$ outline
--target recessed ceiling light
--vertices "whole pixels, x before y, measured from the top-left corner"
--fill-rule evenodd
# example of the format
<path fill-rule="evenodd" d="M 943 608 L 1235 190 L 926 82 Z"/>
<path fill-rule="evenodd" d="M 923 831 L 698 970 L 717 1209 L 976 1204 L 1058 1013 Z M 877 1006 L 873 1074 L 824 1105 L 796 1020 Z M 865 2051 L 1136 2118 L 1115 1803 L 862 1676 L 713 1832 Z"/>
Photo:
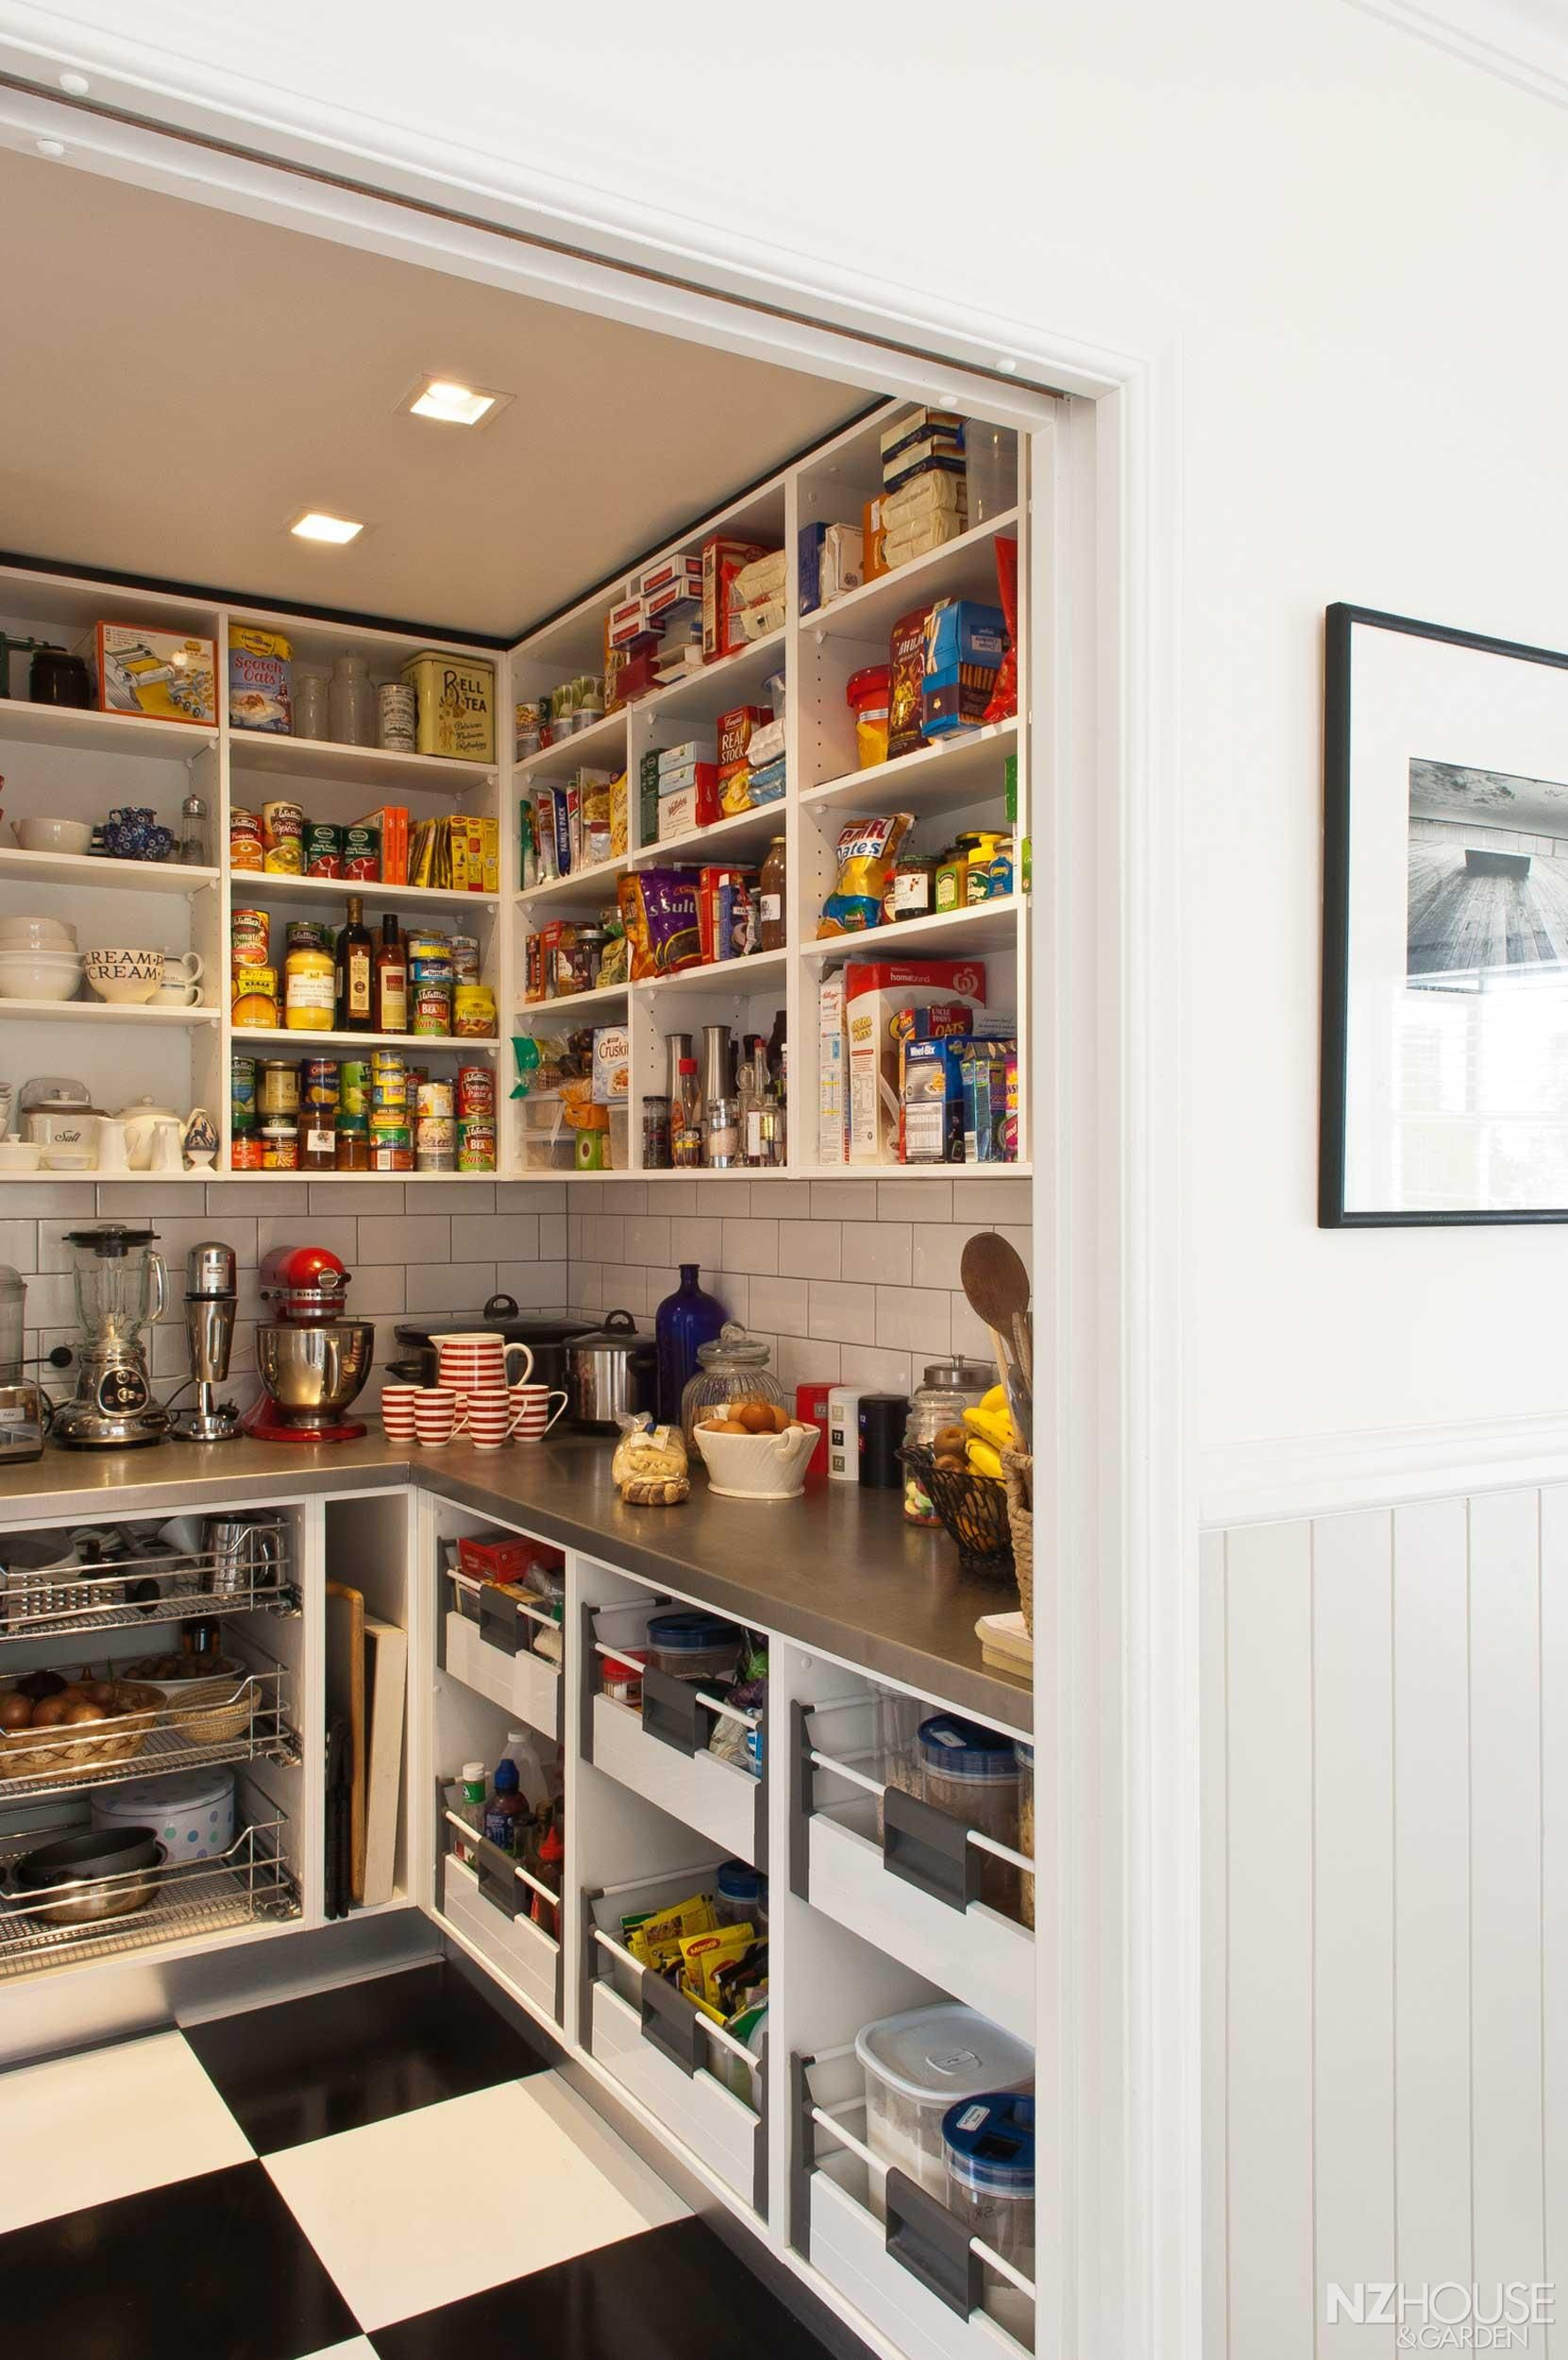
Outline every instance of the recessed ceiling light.
<path fill-rule="evenodd" d="M 67 150 L 64 143 L 53 138 L 39 138 L 35 143 L 37 152 L 42 157 L 53 160 L 62 158 L 66 155 Z"/>
<path fill-rule="evenodd" d="M 1003 373 L 1010 374 L 1016 373 L 1019 366 L 1017 359 L 1011 356 L 1003 355 L 999 358 L 996 364 L 999 370 Z"/>
<path fill-rule="evenodd" d="M 71 71 L 59 75 L 59 87 L 70 95 L 80 97 L 88 95 L 91 86 L 87 76 L 78 72 Z"/>
<path fill-rule="evenodd" d="M 440 378 L 422 378 L 399 404 L 413 415 L 465 427 L 475 427 L 484 423 L 513 397 L 497 390 L 471 386 L 459 380 Z"/>
<path fill-rule="evenodd" d="M 342 546 L 354 540 L 364 529 L 362 523 L 335 516 L 326 512 L 309 511 L 302 514 L 291 523 L 289 529 L 293 534 L 310 540 Z"/>

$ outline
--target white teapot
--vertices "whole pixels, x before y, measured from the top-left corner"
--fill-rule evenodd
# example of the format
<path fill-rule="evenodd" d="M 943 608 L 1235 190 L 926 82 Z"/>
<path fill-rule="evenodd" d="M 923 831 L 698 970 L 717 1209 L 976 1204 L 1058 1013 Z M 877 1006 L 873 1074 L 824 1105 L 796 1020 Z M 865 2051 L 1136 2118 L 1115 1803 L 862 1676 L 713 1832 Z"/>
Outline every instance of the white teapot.
<path fill-rule="evenodd" d="M 180 1117 L 174 1108 L 158 1104 L 149 1097 L 144 1097 L 122 1108 L 119 1119 L 125 1125 L 128 1166 L 131 1171 L 145 1172 L 151 1168 L 153 1140 L 159 1124 L 164 1122 L 179 1125 Z"/>

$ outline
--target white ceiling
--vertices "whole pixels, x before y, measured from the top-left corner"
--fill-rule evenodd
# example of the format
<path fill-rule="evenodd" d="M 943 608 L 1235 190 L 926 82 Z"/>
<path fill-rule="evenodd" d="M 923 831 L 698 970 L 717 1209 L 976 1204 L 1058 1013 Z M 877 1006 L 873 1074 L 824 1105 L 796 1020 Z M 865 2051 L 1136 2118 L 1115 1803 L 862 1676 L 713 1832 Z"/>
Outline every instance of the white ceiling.
<path fill-rule="evenodd" d="M 514 635 L 866 406 L 839 386 L 0 150 L 7 360 L 0 371 L 0 543 L 12 552 L 317 607 L 352 610 L 449 631 Z M 413 418 L 396 407 L 416 379 L 431 374 L 504 390 L 515 397 L 481 430 L 461 430 Z M 348 548 L 308 547 L 285 528 L 307 506 L 364 520 L 368 530 Z"/>

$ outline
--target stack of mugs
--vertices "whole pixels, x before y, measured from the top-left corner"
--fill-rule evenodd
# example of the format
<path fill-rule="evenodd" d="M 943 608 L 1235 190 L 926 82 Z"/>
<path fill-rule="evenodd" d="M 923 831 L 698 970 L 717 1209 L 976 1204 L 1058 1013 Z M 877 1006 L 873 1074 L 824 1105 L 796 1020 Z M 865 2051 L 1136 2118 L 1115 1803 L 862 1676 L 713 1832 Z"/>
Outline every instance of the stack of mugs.
<path fill-rule="evenodd" d="M 392 1383 L 383 1389 L 380 1408 L 387 1440 L 438 1449 L 462 1434 L 477 1450 L 497 1450 L 513 1439 L 539 1441 L 564 1410 L 567 1395 L 531 1381 L 532 1359 L 527 1345 L 486 1331 L 436 1333 L 431 1339 L 437 1352 L 437 1382 L 431 1387 Z M 514 1355 L 521 1360 L 521 1374 L 514 1377 L 509 1367 Z"/>

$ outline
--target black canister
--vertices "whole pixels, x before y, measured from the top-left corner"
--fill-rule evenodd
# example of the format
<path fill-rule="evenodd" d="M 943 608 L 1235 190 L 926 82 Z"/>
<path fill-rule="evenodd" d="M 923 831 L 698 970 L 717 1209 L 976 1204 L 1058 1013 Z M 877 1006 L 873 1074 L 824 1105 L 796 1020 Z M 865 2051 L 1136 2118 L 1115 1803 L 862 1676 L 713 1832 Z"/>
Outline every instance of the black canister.
<path fill-rule="evenodd" d="M 861 1394 L 858 1408 L 858 1477 L 861 1487 L 884 1490 L 901 1490 L 904 1479 L 898 1454 L 903 1442 L 910 1407 L 908 1397 L 891 1393 L 872 1392 Z"/>
<path fill-rule="evenodd" d="M 60 649 L 47 646 L 37 649 L 29 666 L 29 698 L 34 702 L 87 709 L 93 704 L 92 677 L 84 658 Z"/>

